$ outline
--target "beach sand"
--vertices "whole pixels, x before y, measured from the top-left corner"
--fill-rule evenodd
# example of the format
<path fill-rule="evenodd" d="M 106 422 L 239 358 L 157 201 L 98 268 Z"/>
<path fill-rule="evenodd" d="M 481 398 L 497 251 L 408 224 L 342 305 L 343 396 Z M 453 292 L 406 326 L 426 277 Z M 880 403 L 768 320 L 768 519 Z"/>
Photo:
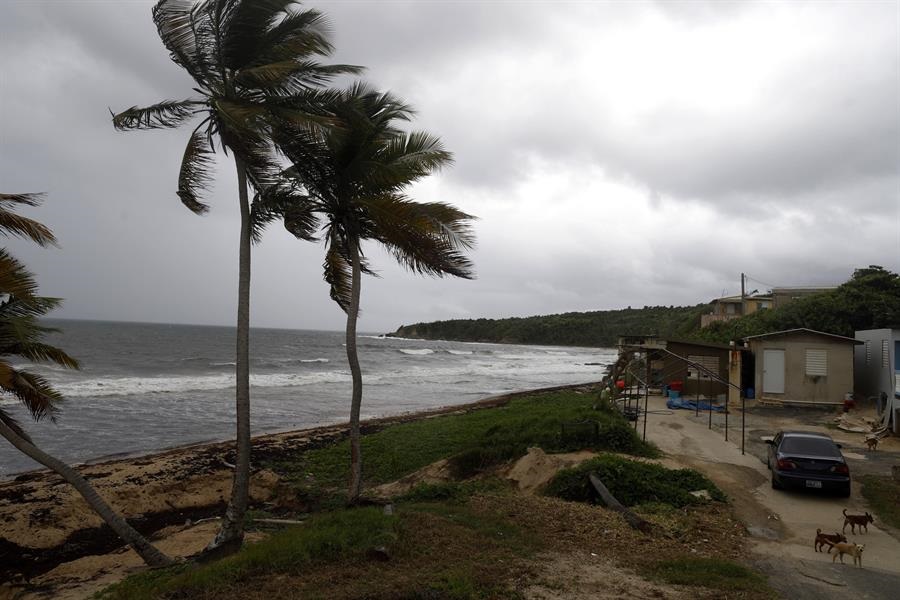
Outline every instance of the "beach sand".
<path fill-rule="evenodd" d="M 231 487 L 234 458 L 233 441 L 181 447 L 154 454 L 107 461 L 78 468 L 107 502 L 142 533 L 158 538 L 176 533 L 176 538 L 165 543 L 173 554 L 184 556 L 200 550 L 213 534 L 216 523 L 207 521 L 201 526 L 185 527 L 185 523 L 218 517 L 223 512 Z M 109 575 L 138 566 L 136 558 L 102 522 L 71 486 L 54 473 L 42 470 L 25 473 L 9 481 L 0 483 L 0 600 L 11 588 L 27 581 L 33 585 L 54 575 L 64 577 L 92 571 L 97 578 L 98 564 L 89 569 L 85 561 L 98 561 L 98 555 L 114 556 L 117 552 L 126 558 L 115 559 L 99 570 Z M 292 455 L 333 443 L 348 435 L 347 424 L 342 424 L 259 436 L 253 438 L 253 459 L 258 462 L 266 458 Z M 363 430 L 370 432 L 392 424 L 500 406 L 517 396 L 581 386 L 559 386 L 488 398 L 474 403 L 364 421 Z M 262 469 L 252 472 L 251 497 L 254 504 L 278 500 L 279 480 L 275 473 Z M 177 539 L 190 540 L 180 544 Z"/>

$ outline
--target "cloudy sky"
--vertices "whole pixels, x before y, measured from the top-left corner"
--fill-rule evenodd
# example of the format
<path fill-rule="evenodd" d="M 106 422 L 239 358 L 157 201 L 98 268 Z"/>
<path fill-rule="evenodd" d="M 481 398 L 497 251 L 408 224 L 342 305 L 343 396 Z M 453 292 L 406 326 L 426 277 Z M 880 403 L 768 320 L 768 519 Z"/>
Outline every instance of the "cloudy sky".
<path fill-rule="evenodd" d="M 476 282 L 418 278 L 404 271 L 374 246 L 366 248 L 382 277 L 364 280 L 361 331 L 389 331 L 404 323 L 450 318 L 500 317 L 663 304 L 692 304 L 739 291 L 742 270 L 755 279 L 750 286 L 835 284 L 847 280 L 854 268 L 875 263 L 900 272 L 900 3 L 893 1 L 763 2 L 330 2 L 321 0 L 304 3 L 329 15 L 338 61 L 367 66 L 365 79 L 404 98 L 419 111 L 415 126 L 440 136 L 455 155 L 455 165 L 412 190 L 415 199 L 448 201 L 477 216 Z M 210 215 L 199 218 L 183 208 L 173 192 L 188 130 L 115 133 L 107 111 L 192 96 L 190 78 L 169 59 L 150 18 L 151 1 L 3 0 L 0 4 L 0 191 L 47 191 L 46 205 L 26 213 L 50 225 L 61 240 L 61 249 L 40 249 L 14 240 L 8 246 L 38 274 L 43 293 L 67 299 L 58 317 L 231 325 L 236 303 L 237 202 L 233 163 L 221 157 Z M 253 325 L 338 330 L 344 321 L 321 279 L 322 246 L 295 240 L 275 226 L 255 250 L 253 261 Z"/>

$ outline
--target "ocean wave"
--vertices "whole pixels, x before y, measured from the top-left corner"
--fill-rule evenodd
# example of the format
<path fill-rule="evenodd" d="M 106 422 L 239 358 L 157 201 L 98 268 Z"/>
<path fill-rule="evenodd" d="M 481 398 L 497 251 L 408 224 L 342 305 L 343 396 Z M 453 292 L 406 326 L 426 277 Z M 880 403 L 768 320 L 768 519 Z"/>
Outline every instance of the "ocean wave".
<path fill-rule="evenodd" d="M 234 376 L 230 374 L 217 375 L 153 377 L 149 378 L 134 377 L 94 379 L 57 385 L 56 389 L 66 397 L 94 397 L 211 391 L 232 388 L 234 384 Z M 263 388 L 278 387 L 295 387 L 313 384 L 342 383 L 350 380 L 350 374 L 345 371 L 329 371 L 300 374 L 292 373 L 260 374 L 251 374 L 250 379 L 251 386 Z"/>
<path fill-rule="evenodd" d="M 422 349 L 407 349 L 399 349 L 399 352 L 404 354 L 411 355 L 427 355 L 434 354 L 434 350 L 426 348 Z"/>
<path fill-rule="evenodd" d="M 314 359 L 300 359 L 299 362 L 302 363 L 328 363 L 331 361 L 327 358 L 316 358 Z"/>
<path fill-rule="evenodd" d="M 452 355 L 472 355 L 473 351 L 454 350 L 450 349 L 446 352 Z"/>

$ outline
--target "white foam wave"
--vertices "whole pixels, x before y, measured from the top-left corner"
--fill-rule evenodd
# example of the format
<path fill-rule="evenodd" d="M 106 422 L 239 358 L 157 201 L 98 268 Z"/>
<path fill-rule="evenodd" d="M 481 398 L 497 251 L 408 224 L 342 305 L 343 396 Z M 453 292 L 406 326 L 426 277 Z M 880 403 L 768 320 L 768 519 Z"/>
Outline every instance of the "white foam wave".
<path fill-rule="evenodd" d="M 399 352 L 409 355 L 429 355 L 435 352 L 431 349 L 425 348 L 423 349 L 399 349 Z"/>
<path fill-rule="evenodd" d="M 58 385 L 55 388 L 66 397 L 94 397 L 164 393 L 178 393 L 204 391 L 212 391 L 234 387 L 234 376 L 229 374 L 183 377 L 162 377 L 144 378 L 136 377 L 95 379 Z M 251 386 L 258 387 L 293 387 L 314 384 L 340 383 L 351 380 L 347 371 L 329 371 L 303 374 L 286 373 L 268 374 L 252 374 L 250 378 Z"/>
<path fill-rule="evenodd" d="M 330 360 L 326 358 L 317 358 L 313 359 L 300 359 L 299 362 L 302 363 L 326 363 L 330 362 Z"/>
<path fill-rule="evenodd" d="M 472 355 L 474 351 L 468 351 L 454 350 L 450 349 L 452 350 L 447 350 L 448 353 L 454 355 Z"/>

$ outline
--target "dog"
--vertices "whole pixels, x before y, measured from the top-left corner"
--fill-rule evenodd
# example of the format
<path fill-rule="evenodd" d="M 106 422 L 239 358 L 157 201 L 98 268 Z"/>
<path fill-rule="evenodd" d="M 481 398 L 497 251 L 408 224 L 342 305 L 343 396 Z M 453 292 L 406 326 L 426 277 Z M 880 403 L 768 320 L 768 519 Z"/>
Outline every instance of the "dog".
<path fill-rule="evenodd" d="M 865 442 L 869 451 L 876 451 L 879 440 L 875 437 L 865 438 Z"/>
<path fill-rule="evenodd" d="M 843 514 L 845 518 L 842 533 L 845 533 L 846 527 L 849 523 L 851 527 L 851 532 L 855 535 L 855 528 L 858 526 L 867 533 L 867 523 L 874 523 L 873 517 L 867 512 L 863 515 L 849 515 L 846 513 L 846 509 L 843 509 Z"/>
<path fill-rule="evenodd" d="M 862 554 L 865 547 L 865 544 L 841 543 L 836 543 L 833 547 L 835 548 L 836 552 L 833 558 L 833 563 L 839 556 L 843 565 L 843 555 L 848 554 L 852 556 L 854 560 L 854 565 L 858 565 L 861 569 L 861 564 Z"/>
<path fill-rule="evenodd" d="M 835 544 L 841 542 L 847 543 L 847 538 L 842 534 L 835 532 L 835 534 L 822 534 L 821 529 L 817 529 L 814 546 L 816 552 L 820 552 L 822 547 L 825 545 L 829 545 L 828 552 L 829 553 Z"/>

